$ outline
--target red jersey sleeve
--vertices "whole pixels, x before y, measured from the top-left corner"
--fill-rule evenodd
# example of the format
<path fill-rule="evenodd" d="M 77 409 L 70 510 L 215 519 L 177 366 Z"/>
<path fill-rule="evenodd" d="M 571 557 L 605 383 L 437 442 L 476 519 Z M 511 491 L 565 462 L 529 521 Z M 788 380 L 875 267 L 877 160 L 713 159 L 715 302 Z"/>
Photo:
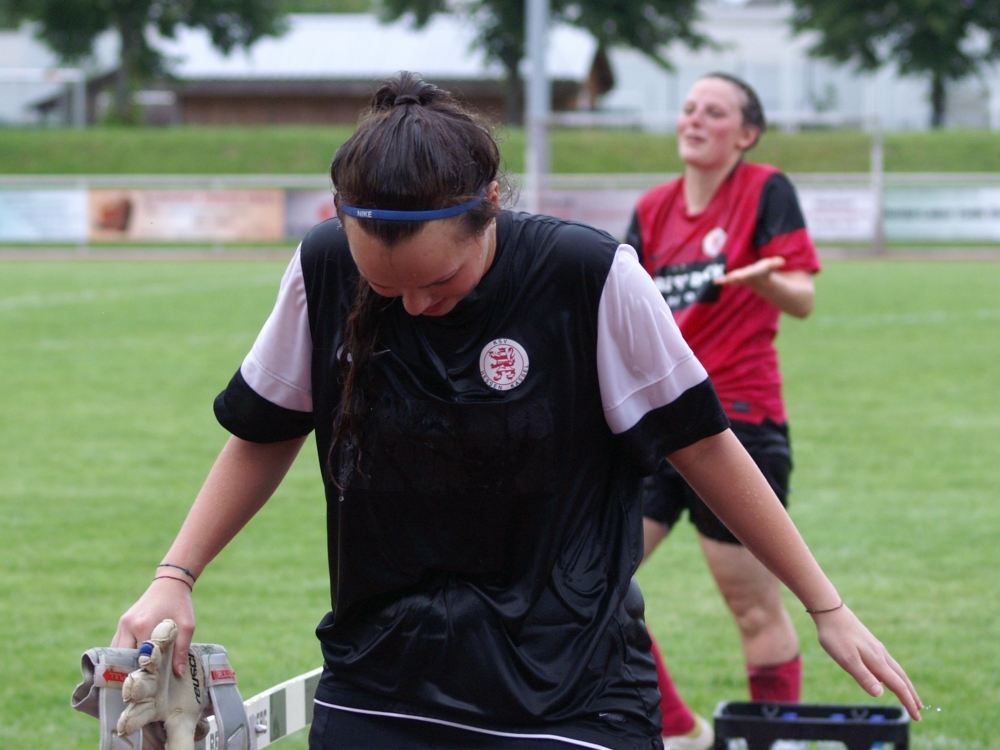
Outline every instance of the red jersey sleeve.
<path fill-rule="evenodd" d="M 784 174 L 777 172 L 768 177 L 761 191 L 752 243 L 761 257 L 781 256 L 786 260 L 780 271 L 804 271 L 817 274 L 821 268 L 815 247 L 808 233 L 803 215 L 793 186 Z"/>

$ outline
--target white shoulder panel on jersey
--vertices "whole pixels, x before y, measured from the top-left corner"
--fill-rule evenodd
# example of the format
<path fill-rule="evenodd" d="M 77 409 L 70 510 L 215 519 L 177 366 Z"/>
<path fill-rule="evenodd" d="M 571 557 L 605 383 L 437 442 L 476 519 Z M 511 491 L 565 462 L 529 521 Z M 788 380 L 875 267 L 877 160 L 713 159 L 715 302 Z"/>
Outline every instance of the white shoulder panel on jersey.
<path fill-rule="evenodd" d="M 282 279 L 275 306 L 240 368 L 244 381 L 259 395 L 270 402 L 287 409 L 310 413 L 313 408 L 311 374 L 312 342 L 306 294 L 300 258 L 301 245 L 293 257 Z"/>
<path fill-rule="evenodd" d="M 639 263 L 636 252 L 630 245 L 619 245 L 601 296 L 598 315 L 597 363 L 603 406 L 607 422 L 614 434 L 621 434 L 636 425 L 645 414 L 672 402 L 689 389 L 707 379 L 708 375 L 683 338 L 669 308 L 649 275 Z"/>

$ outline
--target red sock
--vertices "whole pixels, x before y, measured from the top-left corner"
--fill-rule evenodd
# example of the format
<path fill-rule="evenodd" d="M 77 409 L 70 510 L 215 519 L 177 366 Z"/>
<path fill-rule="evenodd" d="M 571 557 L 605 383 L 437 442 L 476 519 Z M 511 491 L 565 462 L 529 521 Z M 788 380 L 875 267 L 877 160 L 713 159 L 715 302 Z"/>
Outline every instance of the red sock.
<path fill-rule="evenodd" d="M 752 701 L 796 703 L 800 701 L 800 696 L 802 677 L 802 663 L 800 655 L 787 662 L 770 666 L 757 666 L 747 665 L 748 681 Z"/>
<path fill-rule="evenodd" d="M 677 692 L 651 631 L 650 630 L 651 650 L 656 664 L 659 689 L 661 694 L 662 734 L 666 736 L 676 736 L 683 735 L 693 730 L 695 725 L 694 716 Z"/>

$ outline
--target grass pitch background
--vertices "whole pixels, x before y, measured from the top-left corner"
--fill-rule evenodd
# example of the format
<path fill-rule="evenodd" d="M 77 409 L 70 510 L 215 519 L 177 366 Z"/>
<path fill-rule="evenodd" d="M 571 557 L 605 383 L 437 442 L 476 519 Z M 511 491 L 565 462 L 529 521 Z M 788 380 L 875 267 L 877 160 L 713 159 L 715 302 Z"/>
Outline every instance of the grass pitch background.
<path fill-rule="evenodd" d="M 327 174 L 334 151 L 353 133 L 353 126 L 188 126 L 164 128 L 12 129 L 0 128 L 0 174 Z M 550 134 L 553 173 L 679 173 L 684 167 L 677 154 L 676 136 L 625 129 L 578 129 L 554 128 Z M 996 134 L 983 130 L 943 130 L 931 132 L 885 132 L 885 170 L 891 172 L 1000 172 L 1000 150 L 996 146 Z M 867 172 L 870 168 L 871 135 L 861 131 L 822 130 L 797 133 L 769 132 L 748 155 L 748 160 L 775 164 L 786 172 Z M 524 170 L 525 134 L 522 128 L 497 127 L 505 171 L 517 174 Z"/>
<path fill-rule="evenodd" d="M 271 263 L 69 263 L 0 264 L 0 648 L 0 748 L 91 750 L 97 746 L 97 722 L 68 708 L 83 649 L 109 643 L 118 617 L 143 591 L 227 434 L 214 422 L 210 403 L 239 364 L 271 307 L 283 265 Z M 818 281 L 818 309 L 808 321 L 784 320 L 780 342 L 795 452 L 792 515 L 845 598 L 907 668 L 931 709 L 912 732 L 916 748 L 1000 748 L 1000 620 L 998 608 L 1000 457 L 1000 304 L 998 263 L 828 262 Z M 309 443 L 274 499 L 209 569 L 196 588 L 197 640 L 223 643 L 229 650 L 245 697 L 320 664 L 313 629 L 327 607 L 323 503 L 314 448 Z M 690 526 L 684 523 L 640 572 L 649 615 L 683 695 L 706 716 L 718 701 L 747 697 L 735 630 L 708 576 Z M 805 667 L 804 701 L 862 703 L 871 701 L 819 651 L 809 618 L 789 599 L 803 645 Z M 306 747 L 298 735 L 284 742 L 289 749 Z"/>

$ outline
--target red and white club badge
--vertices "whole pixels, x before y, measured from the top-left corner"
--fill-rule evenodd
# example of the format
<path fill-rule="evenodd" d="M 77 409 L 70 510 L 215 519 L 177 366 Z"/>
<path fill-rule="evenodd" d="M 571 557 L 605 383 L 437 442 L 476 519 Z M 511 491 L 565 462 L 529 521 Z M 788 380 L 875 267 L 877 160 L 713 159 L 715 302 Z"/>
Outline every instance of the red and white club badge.
<path fill-rule="evenodd" d="M 705 255 L 710 258 L 714 258 L 719 255 L 727 239 L 727 232 L 721 227 L 715 227 L 704 236 L 702 244 L 702 249 Z"/>
<path fill-rule="evenodd" d="M 511 389 L 521 384 L 527 375 L 529 368 L 529 361 L 526 351 L 520 344 L 509 339 L 499 338 L 486 345 L 480 354 L 480 367 L 481 375 L 485 383 L 492 388 L 503 391 Z"/>

